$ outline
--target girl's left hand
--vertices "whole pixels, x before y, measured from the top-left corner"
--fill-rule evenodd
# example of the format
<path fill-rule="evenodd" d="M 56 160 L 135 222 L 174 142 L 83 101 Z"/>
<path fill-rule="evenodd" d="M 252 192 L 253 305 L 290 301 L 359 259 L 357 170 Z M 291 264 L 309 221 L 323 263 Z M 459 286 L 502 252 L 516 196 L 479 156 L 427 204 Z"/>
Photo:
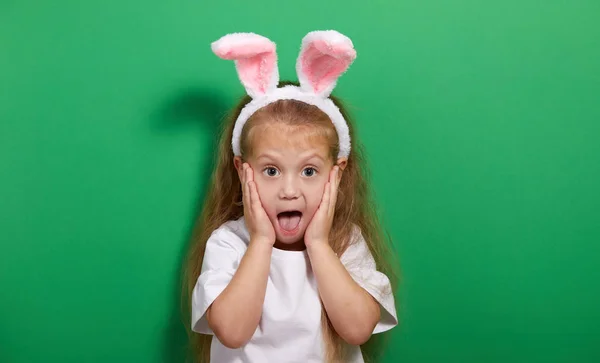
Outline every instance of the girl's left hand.
<path fill-rule="evenodd" d="M 338 176 L 339 172 L 339 166 L 334 166 L 330 173 L 328 182 L 325 186 L 323 196 L 320 204 L 309 224 L 305 232 L 304 240 L 307 247 L 308 248 L 317 244 L 328 244 L 329 235 L 333 220 L 337 197 L 337 193 L 340 179 Z"/>

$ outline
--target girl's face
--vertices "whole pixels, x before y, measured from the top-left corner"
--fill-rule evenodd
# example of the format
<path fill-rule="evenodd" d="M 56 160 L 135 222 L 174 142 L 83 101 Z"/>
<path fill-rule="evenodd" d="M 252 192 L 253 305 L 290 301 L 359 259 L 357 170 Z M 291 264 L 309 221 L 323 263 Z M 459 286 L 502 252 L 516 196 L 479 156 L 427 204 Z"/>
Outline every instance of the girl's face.
<path fill-rule="evenodd" d="M 263 207 L 273 225 L 276 235 L 276 247 L 283 249 L 300 250 L 304 248 L 304 232 L 319 206 L 333 163 L 325 136 L 305 132 L 305 128 L 287 126 L 275 123 L 254 126 L 252 133 L 252 154 L 246 160 L 253 170 L 258 193 Z M 240 173 L 242 165 L 241 158 L 236 157 L 235 164 Z M 346 159 L 337 160 L 341 170 L 346 166 Z"/>

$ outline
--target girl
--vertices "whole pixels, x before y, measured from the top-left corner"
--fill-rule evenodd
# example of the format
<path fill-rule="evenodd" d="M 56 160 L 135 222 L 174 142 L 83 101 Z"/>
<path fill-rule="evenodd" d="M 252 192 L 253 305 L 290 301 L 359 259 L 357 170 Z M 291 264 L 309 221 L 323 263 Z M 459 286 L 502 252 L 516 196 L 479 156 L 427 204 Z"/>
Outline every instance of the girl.
<path fill-rule="evenodd" d="M 221 138 L 212 183 L 201 215 L 198 235 L 193 238 L 186 271 L 187 301 L 191 302 L 191 327 L 194 332 L 199 360 L 213 363 L 234 362 L 278 363 L 283 362 L 364 362 L 369 352 L 360 348 L 375 333 L 387 331 L 397 324 L 393 291 L 396 275 L 390 247 L 380 230 L 375 208 L 368 192 L 364 161 L 356 141 L 351 148 L 353 131 L 346 113 L 336 99 L 330 96 L 338 78 L 352 63 L 356 55 L 351 40 L 336 31 L 310 32 L 303 40 L 297 67 L 300 84 L 279 83 L 275 44 L 266 38 L 252 33 L 227 34 L 211 46 L 220 58 L 234 60 L 239 77 L 248 94 L 240 103 L 228 120 Z"/>

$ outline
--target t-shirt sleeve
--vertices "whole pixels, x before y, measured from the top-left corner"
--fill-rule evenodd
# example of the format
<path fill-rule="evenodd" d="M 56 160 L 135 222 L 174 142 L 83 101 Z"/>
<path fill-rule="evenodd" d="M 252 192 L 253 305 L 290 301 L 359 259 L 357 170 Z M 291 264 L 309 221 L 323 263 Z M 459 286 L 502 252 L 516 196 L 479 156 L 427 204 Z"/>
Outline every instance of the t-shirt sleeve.
<path fill-rule="evenodd" d="M 227 286 L 233 277 L 238 267 L 241 257 L 241 252 L 235 248 L 235 240 L 239 238 L 234 234 L 230 232 L 217 230 L 210 237 L 207 242 L 200 276 L 198 278 L 192 293 L 191 322 L 193 331 L 204 334 L 214 334 L 208 325 L 206 317 L 206 311 Z"/>
<path fill-rule="evenodd" d="M 398 324 L 395 302 L 389 278 L 383 273 L 377 270 L 375 261 L 364 238 L 357 229 L 359 237 L 347 248 L 340 258 L 341 261 L 357 284 L 367 291 L 380 304 L 381 310 L 380 319 L 373 331 L 373 334 L 384 332 L 392 328 Z"/>

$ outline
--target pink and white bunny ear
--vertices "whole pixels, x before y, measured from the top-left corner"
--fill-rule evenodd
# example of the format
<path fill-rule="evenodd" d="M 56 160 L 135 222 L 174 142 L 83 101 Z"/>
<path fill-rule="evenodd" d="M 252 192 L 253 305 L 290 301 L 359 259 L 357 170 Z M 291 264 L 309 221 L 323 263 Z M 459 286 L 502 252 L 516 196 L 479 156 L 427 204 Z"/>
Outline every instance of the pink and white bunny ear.
<path fill-rule="evenodd" d="M 234 60 L 238 75 L 247 92 L 253 99 L 261 96 L 276 88 L 279 81 L 279 74 L 277 64 L 276 44 L 264 36 L 252 33 L 233 33 L 224 36 L 218 40 L 212 43 L 211 47 L 213 52 L 220 58 L 228 60 Z"/>
<path fill-rule="evenodd" d="M 328 31 L 314 31 L 309 33 L 303 38 L 301 49 L 296 66 L 297 73 L 301 86 L 305 91 L 317 94 L 322 97 L 328 97 L 334 89 L 338 79 L 348 68 L 356 57 L 356 52 L 350 39 L 337 31 L 330 30 Z"/>

